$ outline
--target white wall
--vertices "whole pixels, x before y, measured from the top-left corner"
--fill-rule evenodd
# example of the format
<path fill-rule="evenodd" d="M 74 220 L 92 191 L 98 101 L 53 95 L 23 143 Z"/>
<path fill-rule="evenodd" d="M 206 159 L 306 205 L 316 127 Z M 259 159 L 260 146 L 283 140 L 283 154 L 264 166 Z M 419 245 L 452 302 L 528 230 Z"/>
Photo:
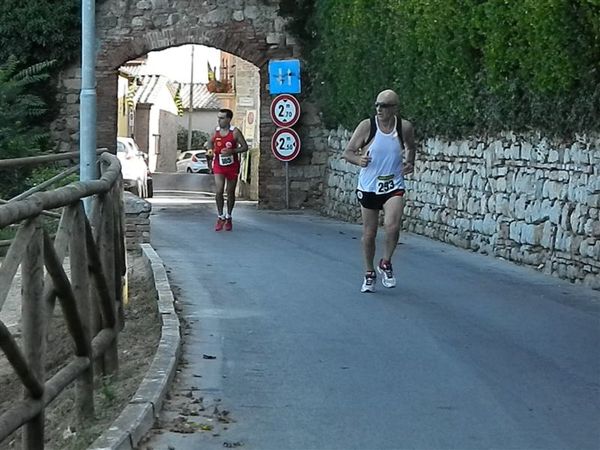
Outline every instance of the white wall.
<path fill-rule="evenodd" d="M 192 118 L 192 130 L 199 130 L 211 134 L 213 133 L 217 125 L 217 110 L 203 110 L 199 111 L 194 111 Z M 184 112 L 183 116 L 177 118 L 177 124 L 187 130 L 188 128 L 188 122 L 189 112 Z"/>

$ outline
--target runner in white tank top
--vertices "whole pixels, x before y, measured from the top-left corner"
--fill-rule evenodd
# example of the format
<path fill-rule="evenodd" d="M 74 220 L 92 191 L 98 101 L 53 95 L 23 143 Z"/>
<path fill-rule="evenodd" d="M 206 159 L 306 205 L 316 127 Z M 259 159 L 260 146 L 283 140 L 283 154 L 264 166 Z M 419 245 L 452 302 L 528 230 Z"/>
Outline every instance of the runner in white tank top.
<path fill-rule="evenodd" d="M 367 167 L 361 168 L 358 179 L 358 190 L 366 192 L 373 192 L 379 195 L 386 194 L 398 189 L 405 189 L 404 179 L 402 174 L 404 150 L 397 132 L 397 118 L 395 117 L 393 130 L 389 133 L 385 133 L 380 129 L 377 117 L 375 121 L 377 129 L 374 137 L 367 150 L 367 154 L 370 156 L 371 160 Z"/>
<path fill-rule="evenodd" d="M 350 163 L 361 167 L 356 194 L 361 207 L 363 230 L 361 242 L 363 253 L 365 272 L 361 292 L 374 292 L 376 276 L 374 261 L 376 249 L 376 237 L 379 224 L 379 211 L 384 209 L 384 221 L 385 237 L 383 253 L 376 268 L 382 276 L 382 285 L 387 288 L 395 287 L 396 283 L 391 260 L 398 243 L 403 207 L 403 197 L 405 190 L 404 175 L 412 172 L 415 159 L 414 131 L 411 123 L 403 120 L 397 115 L 398 96 L 393 90 L 385 90 L 378 94 L 375 105 L 376 113 L 374 128 L 371 119 L 365 119 L 357 126 L 343 154 L 342 158 Z"/>

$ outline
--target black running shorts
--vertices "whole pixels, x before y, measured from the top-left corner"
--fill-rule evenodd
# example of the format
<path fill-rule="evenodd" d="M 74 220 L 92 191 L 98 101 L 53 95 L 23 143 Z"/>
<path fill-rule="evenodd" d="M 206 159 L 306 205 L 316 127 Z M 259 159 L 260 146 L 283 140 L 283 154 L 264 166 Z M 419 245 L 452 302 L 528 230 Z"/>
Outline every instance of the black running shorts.
<path fill-rule="evenodd" d="M 357 189 L 356 191 L 356 195 L 359 202 L 364 208 L 369 209 L 378 210 L 382 210 L 384 205 L 389 198 L 393 197 L 398 196 L 402 197 L 406 191 L 403 189 L 398 189 L 385 194 L 377 194 L 373 192 L 362 191 Z"/>

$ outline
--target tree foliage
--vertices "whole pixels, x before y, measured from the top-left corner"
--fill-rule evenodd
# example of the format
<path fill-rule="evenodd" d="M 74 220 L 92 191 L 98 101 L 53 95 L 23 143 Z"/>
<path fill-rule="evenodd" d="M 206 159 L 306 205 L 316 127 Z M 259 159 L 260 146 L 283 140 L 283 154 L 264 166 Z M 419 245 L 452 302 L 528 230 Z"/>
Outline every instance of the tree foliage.
<path fill-rule="evenodd" d="M 36 122 L 46 111 L 46 103 L 39 97 L 27 91 L 29 87 L 48 79 L 48 70 L 54 65 L 53 61 L 40 63 L 21 69 L 19 62 L 15 57 L 9 57 L 7 62 L 0 66 L 0 159 L 6 159 L 31 155 L 48 149 L 48 137 L 44 129 Z M 24 180 L 30 175 L 27 171 L 17 170 L 5 170 L 0 173 L 0 193 L 4 196 L 13 194 L 22 189 Z"/>
<path fill-rule="evenodd" d="M 204 149 L 204 145 L 210 137 L 208 133 L 198 130 L 192 130 L 191 149 L 197 150 L 200 149 Z M 188 130 L 179 126 L 177 134 L 177 151 L 183 151 L 187 150 L 188 136 Z"/>
<path fill-rule="evenodd" d="M 41 61 L 56 60 L 58 69 L 71 61 L 80 53 L 80 2 L 75 0 L 1 0 L 0 5 L 0 61 L 6 61 L 10 55 L 17 55 L 24 66 L 29 66 Z"/>
<path fill-rule="evenodd" d="M 48 69 L 53 65 L 54 61 L 44 62 L 19 70 L 19 61 L 14 57 L 9 57 L 8 61 L 0 67 L 0 158 L 4 159 L 31 153 L 39 151 L 45 136 L 41 128 L 37 125 L 36 120 L 46 112 L 46 104 L 41 98 L 26 91 L 30 86 L 48 79 Z"/>
<path fill-rule="evenodd" d="M 392 87 L 400 94 L 402 114 L 414 120 L 422 133 L 457 135 L 511 129 L 516 130 L 535 129 L 557 134 L 566 134 L 578 130 L 598 130 L 600 106 L 600 0 L 318 0 L 283 0 L 288 10 L 301 9 L 306 13 L 305 19 L 294 18 L 290 23 L 305 45 L 311 92 L 320 102 L 329 125 L 341 124 L 352 128 L 362 117 L 373 113 L 372 104 L 377 91 Z"/>
<path fill-rule="evenodd" d="M 50 78 L 43 77 L 43 82 L 29 82 L 21 92 L 42 99 L 46 104 L 46 113 L 37 117 L 40 124 L 49 124 L 56 115 L 58 108 L 55 100 L 56 94 L 56 84 L 54 80 L 60 70 L 78 57 L 80 50 L 80 2 L 75 0 L 1 0 L 0 5 L 0 63 L 8 62 L 11 57 L 17 56 L 15 69 L 34 68 L 45 61 L 56 61 L 44 72 L 50 75 Z"/>

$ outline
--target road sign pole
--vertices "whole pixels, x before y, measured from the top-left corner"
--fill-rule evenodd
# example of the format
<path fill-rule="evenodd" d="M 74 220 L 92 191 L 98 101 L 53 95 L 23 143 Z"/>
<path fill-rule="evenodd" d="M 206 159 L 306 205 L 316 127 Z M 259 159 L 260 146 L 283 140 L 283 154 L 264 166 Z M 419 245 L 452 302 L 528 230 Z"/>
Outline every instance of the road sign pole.
<path fill-rule="evenodd" d="M 286 209 L 289 209 L 289 162 L 285 161 L 285 199 Z"/>

